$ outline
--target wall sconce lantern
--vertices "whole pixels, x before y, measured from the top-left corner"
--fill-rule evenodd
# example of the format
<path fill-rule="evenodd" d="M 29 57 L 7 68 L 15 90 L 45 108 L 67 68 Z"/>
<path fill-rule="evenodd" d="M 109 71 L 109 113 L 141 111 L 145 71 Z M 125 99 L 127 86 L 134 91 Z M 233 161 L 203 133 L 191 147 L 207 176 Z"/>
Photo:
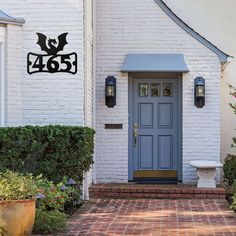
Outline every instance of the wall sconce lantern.
<path fill-rule="evenodd" d="M 106 106 L 110 108 L 115 106 L 116 104 L 116 78 L 113 76 L 109 76 L 106 78 L 105 87 L 105 102 Z"/>
<path fill-rule="evenodd" d="M 195 95 L 195 99 L 194 103 L 197 108 L 201 108 L 205 106 L 205 79 L 202 77 L 196 77 L 194 80 Z"/>

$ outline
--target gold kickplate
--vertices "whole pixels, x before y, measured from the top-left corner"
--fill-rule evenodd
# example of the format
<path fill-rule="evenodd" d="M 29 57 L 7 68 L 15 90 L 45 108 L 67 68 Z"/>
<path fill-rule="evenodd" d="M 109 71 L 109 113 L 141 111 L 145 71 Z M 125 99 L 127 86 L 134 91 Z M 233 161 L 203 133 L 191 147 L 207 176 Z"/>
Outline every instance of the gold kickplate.
<path fill-rule="evenodd" d="M 171 170 L 138 170 L 133 172 L 133 176 L 136 178 L 170 178 L 177 177 L 177 171 Z"/>

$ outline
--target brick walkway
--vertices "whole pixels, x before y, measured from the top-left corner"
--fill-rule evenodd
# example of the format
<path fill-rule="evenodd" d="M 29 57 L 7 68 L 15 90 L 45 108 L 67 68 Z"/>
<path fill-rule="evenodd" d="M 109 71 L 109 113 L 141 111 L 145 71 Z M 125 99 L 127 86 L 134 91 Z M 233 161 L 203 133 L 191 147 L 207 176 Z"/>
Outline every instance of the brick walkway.
<path fill-rule="evenodd" d="M 230 236 L 236 235 L 236 215 L 233 211 L 229 210 L 229 206 L 225 199 L 179 199 L 175 200 L 155 199 L 97 199 L 86 203 L 82 207 L 70 220 L 67 232 L 59 235 L 62 236 L 66 235 L 70 236 L 85 235 L 95 236 L 128 235 L 142 235 L 165 236 L 188 236 L 192 235 L 205 236 Z"/>

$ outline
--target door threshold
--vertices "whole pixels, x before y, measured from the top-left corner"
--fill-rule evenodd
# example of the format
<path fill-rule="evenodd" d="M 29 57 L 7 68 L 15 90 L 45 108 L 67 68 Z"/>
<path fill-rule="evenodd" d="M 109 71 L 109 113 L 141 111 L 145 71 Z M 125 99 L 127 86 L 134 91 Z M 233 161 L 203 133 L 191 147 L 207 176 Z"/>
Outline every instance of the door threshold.
<path fill-rule="evenodd" d="M 134 177 L 133 182 L 137 183 L 138 184 L 178 184 L 178 178 L 140 178 Z"/>

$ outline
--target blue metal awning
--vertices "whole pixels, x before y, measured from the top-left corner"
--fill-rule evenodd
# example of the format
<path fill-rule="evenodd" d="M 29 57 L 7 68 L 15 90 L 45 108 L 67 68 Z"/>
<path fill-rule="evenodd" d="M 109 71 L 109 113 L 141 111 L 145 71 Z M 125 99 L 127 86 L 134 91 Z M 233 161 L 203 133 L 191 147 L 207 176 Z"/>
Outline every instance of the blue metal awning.
<path fill-rule="evenodd" d="M 189 72 L 189 71 L 186 65 L 183 54 L 127 54 L 124 64 L 121 70 L 121 72 Z"/>

